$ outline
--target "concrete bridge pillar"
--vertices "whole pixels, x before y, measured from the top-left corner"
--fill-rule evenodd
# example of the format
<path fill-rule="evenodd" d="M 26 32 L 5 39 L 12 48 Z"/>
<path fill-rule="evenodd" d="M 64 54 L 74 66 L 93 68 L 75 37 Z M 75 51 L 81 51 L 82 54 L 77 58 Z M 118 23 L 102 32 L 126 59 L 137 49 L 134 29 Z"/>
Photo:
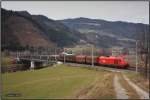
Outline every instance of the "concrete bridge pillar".
<path fill-rule="evenodd" d="M 30 68 L 30 69 L 34 69 L 35 67 L 34 61 L 31 61 Z"/>
<path fill-rule="evenodd" d="M 15 59 L 18 61 L 20 61 L 20 58 L 18 57 Z"/>
<path fill-rule="evenodd" d="M 43 62 L 42 66 L 43 64 L 43 66 L 47 66 L 47 62 Z"/>

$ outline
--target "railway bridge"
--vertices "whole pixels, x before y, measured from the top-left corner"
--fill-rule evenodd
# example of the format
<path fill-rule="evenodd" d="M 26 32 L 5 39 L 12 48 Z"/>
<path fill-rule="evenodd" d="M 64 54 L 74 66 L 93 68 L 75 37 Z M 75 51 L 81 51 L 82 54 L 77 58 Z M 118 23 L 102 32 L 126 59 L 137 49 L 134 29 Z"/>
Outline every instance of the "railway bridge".
<path fill-rule="evenodd" d="M 33 54 L 16 54 L 14 58 L 18 61 L 16 62 L 18 62 L 29 65 L 30 67 L 30 69 L 34 69 L 39 66 L 45 66 L 49 65 L 53 63 L 56 63 L 57 61 L 57 56 L 59 55 L 41 55 L 35 54 L 37 55 Z"/>

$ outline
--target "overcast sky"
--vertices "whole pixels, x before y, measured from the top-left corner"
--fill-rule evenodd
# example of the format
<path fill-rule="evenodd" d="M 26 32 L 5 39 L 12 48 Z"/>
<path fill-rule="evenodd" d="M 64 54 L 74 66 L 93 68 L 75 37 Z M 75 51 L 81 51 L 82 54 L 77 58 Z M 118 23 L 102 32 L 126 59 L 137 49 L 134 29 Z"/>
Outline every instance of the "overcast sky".
<path fill-rule="evenodd" d="M 145 1 L 19 1 L 2 1 L 2 8 L 4 8 L 10 10 L 20 11 L 27 10 L 29 13 L 34 14 L 41 14 L 46 16 L 52 19 L 58 20 L 59 19 L 73 18 L 80 17 L 85 17 L 95 19 L 102 19 L 110 21 L 124 21 L 138 23 L 142 23 L 149 24 L 149 2 Z"/>

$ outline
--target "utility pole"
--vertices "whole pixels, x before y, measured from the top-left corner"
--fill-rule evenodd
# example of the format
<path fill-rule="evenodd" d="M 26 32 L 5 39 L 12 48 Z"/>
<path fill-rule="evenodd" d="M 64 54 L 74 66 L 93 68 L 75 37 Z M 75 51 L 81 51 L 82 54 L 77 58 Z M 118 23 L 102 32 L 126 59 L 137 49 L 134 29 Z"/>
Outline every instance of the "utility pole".
<path fill-rule="evenodd" d="M 138 70 L 138 58 L 137 55 L 138 57 L 137 50 L 138 40 L 136 40 L 136 74 Z"/>
<path fill-rule="evenodd" d="M 149 78 L 149 76 L 148 69 L 149 71 L 148 66 L 148 62 L 149 64 L 148 59 L 149 61 L 148 56 L 148 50 L 149 52 L 148 48 L 149 44 L 148 46 L 149 40 L 148 42 L 149 36 L 148 31 L 147 33 L 145 29 L 144 28 L 145 38 L 145 44 L 144 42 L 146 51 L 145 55 L 146 57 L 145 56 L 146 60 L 145 58 L 146 62 L 145 60 L 146 73 L 146 77 Z"/>
<path fill-rule="evenodd" d="M 148 49 L 147 48 L 148 52 L 147 51 L 148 58 L 148 68 L 147 72 L 148 74 L 148 78 L 150 78 L 150 43 L 149 45 L 150 41 L 150 40 L 148 40 L 147 40 L 148 44 L 147 43 Z M 149 39 L 149 36 L 148 34 L 148 39 Z"/>
<path fill-rule="evenodd" d="M 92 56 L 92 68 L 94 66 L 94 62 L 93 53 L 93 44 L 92 47 L 92 54 L 91 52 Z"/>
<path fill-rule="evenodd" d="M 17 49 L 16 58 L 18 58 L 18 51 Z"/>
<path fill-rule="evenodd" d="M 17 61 L 20 61 L 19 56 L 20 58 L 19 52 L 17 49 Z"/>
<path fill-rule="evenodd" d="M 57 62 L 56 53 L 56 47 L 55 50 L 55 62 Z"/>
<path fill-rule="evenodd" d="M 64 64 L 65 62 L 65 47 L 64 49 Z"/>
<path fill-rule="evenodd" d="M 17 52 L 16 57 L 18 61 L 19 56 L 18 53 L 18 49 Z"/>

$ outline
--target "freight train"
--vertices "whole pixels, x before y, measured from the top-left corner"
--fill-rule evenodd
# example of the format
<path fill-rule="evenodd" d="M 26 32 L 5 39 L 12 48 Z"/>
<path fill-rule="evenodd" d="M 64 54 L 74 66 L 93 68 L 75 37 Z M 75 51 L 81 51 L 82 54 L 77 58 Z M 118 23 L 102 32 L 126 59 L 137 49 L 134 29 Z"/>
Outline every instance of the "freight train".
<path fill-rule="evenodd" d="M 93 61 L 94 65 L 97 65 L 110 66 L 118 68 L 125 68 L 129 67 L 129 66 L 128 62 L 123 59 L 122 57 L 112 57 L 98 56 L 93 56 Z M 92 62 L 92 58 L 91 56 L 81 55 L 64 55 L 66 56 L 62 55 L 59 55 L 58 59 L 57 57 L 58 60 L 64 62 L 62 61 L 74 63 L 87 64 L 91 64 Z"/>
<path fill-rule="evenodd" d="M 58 61 L 75 63 L 86 64 L 92 64 L 92 58 L 91 56 L 81 55 L 65 55 L 59 54 L 61 55 L 52 55 L 48 57 L 49 56 L 43 56 L 45 55 L 41 56 L 34 56 L 36 57 L 32 56 L 31 58 L 36 59 L 41 59 L 45 60 L 56 61 L 56 60 Z M 124 57 L 113 57 L 97 56 L 93 56 L 93 63 L 94 65 L 98 65 L 109 66 L 119 68 L 127 68 L 129 67 L 129 63 L 125 60 L 124 61 Z M 28 56 L 23 56 L 23 58 L 31 59 L 30 58 L 29 54 Z M 15 64 L 17 62 L 15 58 L 15 62 L 14 60 Z"/>

